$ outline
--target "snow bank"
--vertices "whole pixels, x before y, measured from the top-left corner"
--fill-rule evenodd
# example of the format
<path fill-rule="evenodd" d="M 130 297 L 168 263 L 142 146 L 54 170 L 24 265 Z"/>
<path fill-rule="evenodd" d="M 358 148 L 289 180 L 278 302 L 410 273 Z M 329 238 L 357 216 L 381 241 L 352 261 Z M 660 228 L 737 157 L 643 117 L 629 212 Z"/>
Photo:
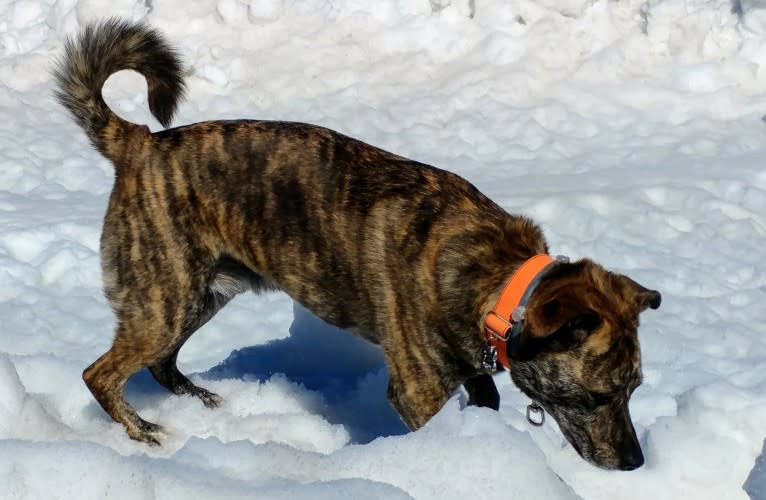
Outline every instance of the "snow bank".
<path fill-rule="evenodd" d="M 123 499 L 226 498 L 309 499 L 407 499 L 412 497 L 389 485 L 358 479 L 301 482 L 266 478 L 259 481 L 252 478 L 238 480 L 218 471 L 218 466 L 209 464 L 205 469 L 187 463 L 141 457 L 125 457 L 105 447 L 94 444 L 63 441 L 48 443 L 36 443 L 8 440 L 3 443 L 4 452 L 0 459 L 0 476 L 7 498 L 32 499 L 38 498 Z M 229 448 L 225 454 L 231 458 L 250 458 Z M 278 467 L 291 467 L 291 463 L 280 463 Z"/>

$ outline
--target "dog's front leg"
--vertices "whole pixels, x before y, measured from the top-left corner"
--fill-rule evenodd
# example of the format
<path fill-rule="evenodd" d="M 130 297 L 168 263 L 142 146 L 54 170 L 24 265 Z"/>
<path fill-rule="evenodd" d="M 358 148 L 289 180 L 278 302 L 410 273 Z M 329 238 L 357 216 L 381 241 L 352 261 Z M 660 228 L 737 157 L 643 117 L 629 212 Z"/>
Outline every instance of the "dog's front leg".
<path fill-rule="evenodd" d="M 468 393 L 469 399 L 468 404 L 472 406 L 487 407 L 495 410 L 499 410 L 500 397 L 491 375 L 486 374 L 479 374 L 466 380 L 463 384 Z"/>
<path fill-rule="evenodd" d="M 391 360 L 388 355 L 389 381 L 387 394 L 390 402 L 397 411 L 407 426 L 412 430 L 416 430 L 425 424 L 431 417 L 437 413 L 457 388 L 459 383 L 444 378 L 442 373 L 434 366 L 424 366 L 410 360 Z"/>

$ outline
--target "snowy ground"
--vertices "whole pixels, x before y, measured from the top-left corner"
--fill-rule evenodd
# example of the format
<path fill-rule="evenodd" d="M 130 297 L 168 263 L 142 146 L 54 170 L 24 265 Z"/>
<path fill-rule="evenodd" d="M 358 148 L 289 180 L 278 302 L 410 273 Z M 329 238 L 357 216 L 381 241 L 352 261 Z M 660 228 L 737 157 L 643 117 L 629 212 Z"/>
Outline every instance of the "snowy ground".
<path fill-rule="evenodd" d="M 737 499 L 766 499 L 766 456 L 766 399 L 766 2 L 751 0 L 302 0 L 139 1 L 133 0 L 0 0 L 0 465 L 0 498 L 306 498 Z M 504 375 L 497 378 L 502 400 L 500 413 L 467 407 L 460 393 L 422 430 L 408 434 L 385 400 L 386 372 L 378 350 L 324 325 L 282 295 L 241 297 L 193 337 L 181 353 L 180 368 L 227 400 L 213 412 L 196 400 L 168 395 L 144 372 L 132 379 L 127 394 L 143 416 L 173 431 L 162 450 L 135 443 L 101 411 L 80 380 L 80 371 L 109 347 L 113 318 L 100 290 L 98 237 L 112 177 L 111 167 L 89 147 L 84 135 L 52 100 L 48 68 L 64 37 L 92 18 L 114 15 L 149 20 L 179 47 L 189 68 L 189 96 L 175 124 L 235 116 L 319 123 L 396 152 L 458 172 L 511 211 L 529 214 L 542 224 L 555 253 L 591 257 L 663 293 L 662 309 L 645 314 L 641 329 L 645 381 L 630 403 L 647 462 L 634 473 L 604 472 L 580 460 L 552 423 L 535 430 L 523 421 L 526 400 Z M 126 118 L 160 127 L 148 114 L 144 80 L 129 72 L 107 82 L 106 99 Z"/>

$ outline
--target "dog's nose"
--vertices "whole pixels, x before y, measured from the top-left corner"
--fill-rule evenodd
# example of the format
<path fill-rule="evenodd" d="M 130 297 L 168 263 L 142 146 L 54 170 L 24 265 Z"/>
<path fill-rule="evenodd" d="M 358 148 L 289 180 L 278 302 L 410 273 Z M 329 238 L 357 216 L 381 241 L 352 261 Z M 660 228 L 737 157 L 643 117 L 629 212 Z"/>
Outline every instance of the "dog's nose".
<path fill-rule="evenodd" d="M 644 457 L 640 447 L 633 447 L 629 452 L 625 454 L 621 457 L 620 470 L 628 471 L 636 469 L 640 467 L 644 464 Z"/>
<path fill-rule="evenodd" d="M 653 309 L 657 309 L 660 307 L 662 298 L 660 293 L 656 291 L 652 290 L 648 302 L 650 308 Z"/>

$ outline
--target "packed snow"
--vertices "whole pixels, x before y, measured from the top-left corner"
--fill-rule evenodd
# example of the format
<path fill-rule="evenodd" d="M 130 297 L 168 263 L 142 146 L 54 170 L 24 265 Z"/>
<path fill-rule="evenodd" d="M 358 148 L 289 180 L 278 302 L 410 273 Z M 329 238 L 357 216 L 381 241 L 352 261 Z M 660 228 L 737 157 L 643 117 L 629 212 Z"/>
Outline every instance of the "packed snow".
<path fill-rule="evenodd" d="M 458 499 L 766 499 L 766 27 L 766 2 L 756 0 L 226 0 L 200 2 L 133 0 L 4 0 L 0 8 L 0 498 L 97 498 Z M 189 93 L 175 124 L 226 118 L 280 119 L 320 124 L 412 158 L 460 173 L 511 212 L 529 214 L 543 226 L 554 253 L 590 257 L 663 293 L 662 308 L 644 314 L 640 330 L 645 380 L 629 404 L 647 462 L 631 473 L 602 471 L 580 459 L 549 418 L 544 428 L 531 428 L 523 418 L 527 400 L 503 373 L 496 377 L 502 400 L 499 412 L 469 407 L 460 392 L 422 429 L 409 433 L 386 401 L 387 371 L 377 348 L 324 324 L 282 294 L 239 297 L 191 339 L 181 352 L 180 369 L 226 399 L 221 408 L 209 411 L 196 399 L 170 395 L 142 371 L 130 381 L 126 395 L 144 418 L 165 425 L 170 433 L 162 449 L 133 442 L 100 408 L 81 381 L 81 371 L 110 346 L 114 318 L 101 292 L 98 239 L 114 172 L 52 96 L 50 66 L 65 38 L 91 20 L 111 16 L 143 20 L 160 29 L 180 50 L 188 69 Z M 125 71 L 107 81 L 105 99 L 125 118 L 160 129 L 148 111 L 145 80 Z"/>

